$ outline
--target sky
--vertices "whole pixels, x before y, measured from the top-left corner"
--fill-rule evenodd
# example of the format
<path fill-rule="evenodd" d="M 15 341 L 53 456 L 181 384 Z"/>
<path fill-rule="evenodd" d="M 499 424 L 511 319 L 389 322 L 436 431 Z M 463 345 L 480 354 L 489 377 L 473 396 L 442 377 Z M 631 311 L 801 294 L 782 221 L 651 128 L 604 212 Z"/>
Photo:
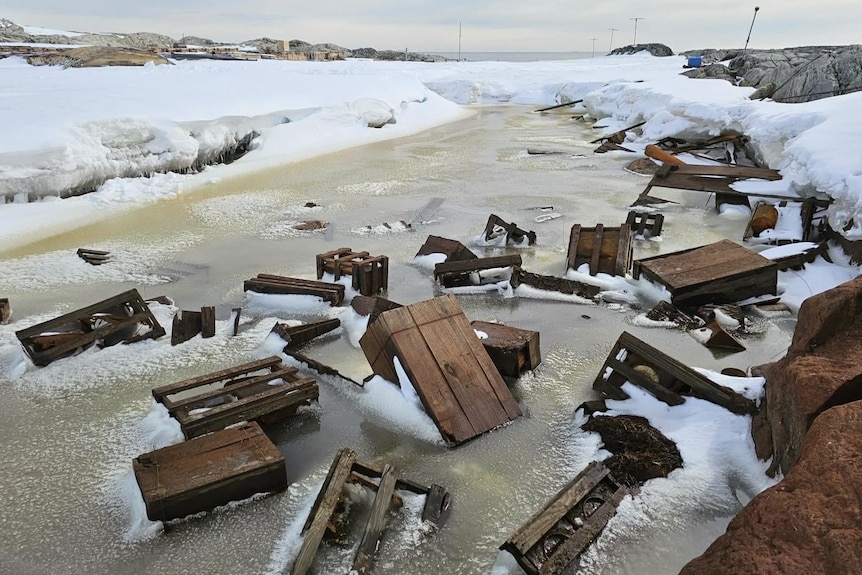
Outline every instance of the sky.
<path fill-rule="evenodd" d="M 178 38 L 188 34 L 226 42 L 238 42 L 256 38 L 299 39 L 314 43 L 333 43 L 351 49 L 366 47 L 423 52 L 456 52 L 460 49 L 465 52 L 488 51 L 601 51 L 634 43 L 661 42 L 677 52 L 707 48 L 743 48 L 751 28 L 750 47 L 757 49 L 818 45 L 862 44 L 862 3 L 857 0 L 820 0 L 816 5 L 798 0 L 725 0 L 719 4 L 672 0 L 651 5 L 634 0 L 575 3 L 563 1 L 480 0 L 467 3 L 453 0 L 422 0 L 411 2 L 387 0 L 311 2 L 299 5 L 275 0 L 154 0 L 146 3 L 109 0 L 31 0 L 27 2 L 0 0 L 0 16 L 24 25 L 88 32 L 155 32 Z M 760 7 L 752 26 L 756 5 Z"/>

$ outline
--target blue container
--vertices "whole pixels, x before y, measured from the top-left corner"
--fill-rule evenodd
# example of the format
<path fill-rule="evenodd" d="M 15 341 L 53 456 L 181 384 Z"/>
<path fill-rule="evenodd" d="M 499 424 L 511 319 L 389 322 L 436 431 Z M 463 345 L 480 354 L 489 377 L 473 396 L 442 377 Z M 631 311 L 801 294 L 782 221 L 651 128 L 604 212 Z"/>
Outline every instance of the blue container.
<path fill-rule="evenodd" d="M 689 56 L 688 59 L 688 67 L 700 67 L 702 64 L 702 56 L 698 55 L 696 56 Z"/>

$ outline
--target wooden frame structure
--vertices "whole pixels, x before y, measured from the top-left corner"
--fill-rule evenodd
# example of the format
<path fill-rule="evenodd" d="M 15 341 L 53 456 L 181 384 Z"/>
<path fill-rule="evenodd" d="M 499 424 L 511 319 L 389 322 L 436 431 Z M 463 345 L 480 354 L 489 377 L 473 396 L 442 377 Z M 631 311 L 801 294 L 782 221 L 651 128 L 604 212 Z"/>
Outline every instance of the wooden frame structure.
<path fill-rule="evenodd" d="M 340 305 L 344 301 L 345 286 L 337 283 L 309 280 L 269 274 L 258 274 L 256 278 L 244 281 L 243 290 L 266 294 L 293 295 L 310 295 L 319 297 L 334 306 Z"/>
<path fill-rule="evenodd" d="M 96 343 L 103 348 L 121 343 L 132 343 L 150 338 L 155 339 L 165 335 L 165 330 L 159 323 L 137 291 L 133 289 L 105 300 L 16 332 L 16 336 L 20 340 L 25 351 L 36 366 L 45 366 L 55 360 Z"/>
<path fill-rule="evenodd" d="M 395 384 L 400 381 L 395 366 L 396 359 L 416 391 L 427 413 L 435 423 L 445 441 L 451 445 L 459 445 L 521 416 L 521 410 L 491 359 L 470 325 L 457 299 L 451 293 L 440 297 L 384 312 L 368 328 L 360 340 L 360 344 L 375 374 Z"/>
<path fill-rule="evenodd" d="M 148 518 L 153 521 L 168 521 L 215 508 L 228 502 L 246 499 L 258 493 L 283 491 L 288 484 L 284 458 L 276 447 L 267 437 L 257 423 L 252 422 L 239 427 L 224 430 L 140 455 L 132 461 L 134 475 L 144 500 Z"/>
<path fill-rule="evenodd" d="M 324 273 L 332 274 L 337 281 L 343 275 L 350 275 L 352 279 L 352 287 L 362 295 L 371 296 L 384 292 L 388 289 L 388 280 L 389 260 L 388 256 L 370 256 L 368 252 L 356 252 L 349 248 L 340 248 L 316 256 L 316 271 L 318 280 L 323 278 Z"/>
<path fill-rule="evenodd" d="M 186 438 L 191 438 L 218 430 L 242 421 L 258 420 L 265 424 L 277 421 L 295 413 L 296 408 L 317 399 L 319 391 L 316 381 L 311 378 L 299 378 L 296 367 L 286 367 L 277 355 L 251 362 L 153 389 L 152 394 L 155 400 L 164 405 L 169 412 L 179 423 Z"/>
<path fill-rule="evenodd" d="M 521 265 L 522 261 L 520 254 L 510 254 L 512 255 L 497 256 L 484 258 L 468 259 L 458 261 L 437 263 L 434 269 L 434 278 L 445 287 L 458 287 L 476 285 L 482 285 L 486 283 L 495 283 L 502 280 L 498 278 L 493 278 L 487 282 L 483 282 L 480 277 L 480 283 L 476 284 L 473 279 L 473 274 L 478 272 Z"/>
<path fill-rule="evenodd" d="M 478 256 L 461 243 L 455 240 L 433 235 L 429 235 L 424 243 L 416 254 L 417 258 L 419 256 L 441 253 L 447 256 L 445 261 L 450 262 L 472 259 L 476 259 Z"/>
<path fill-rule="evenodd" d="M 528 245 L 534 245 L 536 242 L 536 234 L 532 231 L 526 231 L 520 228 L 514 223 L 508 223 L 495 214 L 490 214 L 483 233 L 485 241 L 489 241 L 500 234 L 496 232 L 499 227 L 506 233 L 506 244 L 521 244 L 526 237 L 528 241 Z"/>
<path fill-rule="evenodd" d="M 602 273 L 624 277 L 631 267 L 632 257 L 632 234 L 631 227 L 628 223 L 616 228 L 606 227 L 602 224 L 598 224 L 593 228 L 586 228 L 577 223 L 571 227 L 567 257 L 567 269 L 577 270 L 579 266 L 585 263 L 589 263 L 589 273 L 593 276 Z"/>
<path fill-rule="evenodd" d="M 631 231 L 633 236 L 640 236 L 644 238 L 655 238 L 660 237 L 664 219 L 664 214 L 633 211 L 629 211 L 626 220 L 626 224 L 630 226 Z"/>
<path fill-rule="evenodd" d="M 504 376 L 515 378 L 519 377 L 522 373 L 536 369 L 541 362 L 539 332 L 517 328 L 497 323 L 474 320 L 471 325 L 475 331 L 485 334 L 485 338 L 480 339 L 481 343 L 500 372 Z"/>
<path fill-rule="evenodd" d="M 304 575 L 311 568 L 319 546 L 336 510 L 346 483 L 357 482 L 372 489 L 376 492 L 362 538 L 353 560 L 351 571 L 361 575 L 365 575 L 371 570 L 381 536 L 385 526 L 385 519 L 396 489 L 400 489 L 427 496 L 421 519 L 440 525 L 446 520 L 450 506 L 450 497 L 444 488 L 436 484 L 426 487 L 401 477 L 397 469 L 387 464 L 382 469 L 357 460 L 357 454 L 352 450 L 346 448 L 339 451 L 336 455 L 301 532 L 303 543 L 290 571 L 290 575 Z"/>
<path fill-rule="evenodd" d="M 616 514 L 617 507 L 624 497 L 632 493 L 625 485 L 615 480 L 608 469 L 600 462 L 592 462 L 500 546 L 501 550 L 509 552 L 528 575 L 552 575 L 576 573 L 578 558 L 598 536 L 612 517 Z"/>
<path fill-rule="evenodd" d="M 601 393 L 605 398 L 620 400 L 628 399 L 629 395 L 622 389 L 622 385 L 627 381 L 644 389 L 661 401 L 670 405 L 679 405 L 685 401 L 683 396 L 688 395 L 700 398 L 721 406 L 736 414 L 754 414 L 757 410 L 755 403 L 731 390 L 712 381 L 703 375 L 644 342 L 627 332 L 623 332 L 611 350 L 607 358 L 593 384 L 593 389 Z"/>

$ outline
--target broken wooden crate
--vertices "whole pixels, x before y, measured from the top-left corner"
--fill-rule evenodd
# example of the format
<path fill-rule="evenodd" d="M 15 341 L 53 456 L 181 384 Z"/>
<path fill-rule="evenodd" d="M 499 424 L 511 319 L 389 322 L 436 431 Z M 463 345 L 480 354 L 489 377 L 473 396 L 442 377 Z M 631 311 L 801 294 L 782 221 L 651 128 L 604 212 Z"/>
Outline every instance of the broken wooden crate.
<path fill-rule="evenodd" d="M 189 340 L 199 334 L 204 338 L 210 338 L 215 336 L 215 307 L 211 306 L 206 306 L 197 311 L 182 310 L 175 314 L 172 323 L 171 345 L 177 345 Z"/>
<path fill-rule="evenodd" d="M 755 403 L 731 390 L 712 381 L 703 375 L 644 342 L 627 332 L 623 332 L 613 347 L 593 384 L 593 388 L 607 398 L 618 400 L 628 399 L 629 395 L 622 389 L 622 385 L 627 381 L 646 390 L 659 400 L 670 405 L 679 405 L 685 401 L 683 396 L 688 395 L 709 401 L 738 414 L 751 414 L 756 412 Z"/>
<path fill-rule="evenodd" d="M 310 295 L 319 297 L 334 306 L 339 306 L 344 299 L 345 286 L 337 283 L 317 281 L 269 274 L 260 274 L 255 278 L 246 280 L 243 287 L 244 291 L 251 291 L 264 294 L 295 295 Z"/>
<path fill-rule="evenodd" d="M 110 261 L 110 252 L 101 250 L 96 250 L 84 248 L 79 248 L 76 253 L 82 259 L 86 262 L 92 265 L 101 265 Z"/>
<path fill-rule="evenodd" d="M 271 331 L 279 335 L 287 344 L 287 348 L 295 348 L 316 338 L 332 331 L 341 326 L 340 320 L 334 317 L 333 319 L 323 320 L 295 326 L 290 326 L 283 323 L 276 323 L 273 327 Z"/>
<path fill-rule="evenodd" d="M 522 284 L 530 286 L 538 290 L 547 291 L 552 291 L 569 295 L 574 295 L 586 299 L 592 299 L 600 293 L 601 288 L 573 280 L 546 275 L 542 275 L 528 272 L 518 266 L 514 266 L 509 283 L 513 289 L 517 289 Z"/>
<path fill-rule="evenodd" d="M 528 245 L 536 244 L 536 234 L 532 231 L 526 231 L 520 228 L 514 223 L 508 223 L 495 214 L 491 214 L 486 224 L 484 232 L 484 238 L 487 243 L 505 233 L 507 244 L 518 245 L 522 244 L 526 237 Z"/>
<path fill-rule="evenodd" d="M 704 246 L 637 260 L 633 263 L 633 276 L 636 280 L 642 275 L 652 282 L 666 286 L 670 292 L 674 304 L 691 306 L 709 303 L 732 303 L 759 296 L 777 293 L 777 269 L 772 261 L 728 239 Z"/>
<path fill-rule="evenodd" d="M 387 256 L 370 256 L 368 252 L 356 252 L 349 248 L 340 248 L 316 256 L 316 268 L 318 280 L 322 279 L 325 273 L 331 274 L 337 280 L 344 275 L 350 275 L 353 289 L 366 296 L 372 296 L 388 290 L 388 282 L 389 260 Z"/>
<path fill-rule="evenodd" d="M 439 263 L 435 264 L 434 273 L 435 280 L 439 281 L 444 287 L 460 287 L 495 283 L 507 279 L 508 275 L 501 277 L 504 269 L 514 266 L 520 266 L 522 262 L 520 255 L 516 254 Z"/>
<path fill-rule="evenodd" d="M 632 234 L 630 224 L 625 224 L 616 228 L 598 224 L 593 228 L 582 227 L 579 223 L 571 227 L 567 258 L 567 269 L 577 270 L 582 264 L 589 264 L 589 274 L 593 276 L 602 273 L 610 275 L 625 276 L 630 269 L 632 258 Z"/>
<path fill-rule="evenodd" d="M 334 523 L 333 518 L 343 498 L 344 487 L 348 482 L 361 484 L 376 491 L 360 543 L 355 554 L 350 572 L 364 575 L 371 570 L 385 525 L 386 516 L 398 489 L 426 496 L 421 519 L 441 526 L 448 515 L 450 506 L 450 496 L 444 488 L 436 484 L 426 487 L 401 477 L 397 469 L 387 464 L 382 469 L 357 460 L 357 454 L 352 450 L 344 448 L 337 453 L 300 534 L 303 543 L 290 571 L 290 575 L 303 575 L 311 569 L 318 549 L 328 528 Z"/>
<path fill-rule="evenodd" d="M 416 254 L 416 257 L 434 254 L 442 254 L 446 256 L 446 261 L 450 262 L 471 259 L 476 259 L 478 256 L 461 243 L 455 240 L 433 235 L 429 235 L 424 243 Z"/>
<path fill-rule="evenodd" d="M 97 303 L 66 314 L 17 332 L 16 335 L 21 342 L 24 349 L 35 365 L 44 366 L 55 360 L 95 344 L 106 347 L 121 343 L 132 343 L 150 338 L 155 339 L 166 334 L 164 330 L 137 291 L 133 289 Z"/>
<path fill-rule="evenodd" d="M 517 378 L 524 372 L 536 369 L 541 362 L 539 339 L 539 332 L 512 327 L 501 324 L 475 320 L 470 324 L 478 335 L 483 346 L 501 374 L 508 377 Z"/>
<path fill-rule="evenodd" d="M 725 203 L 739 204 L 749 206 L 748 194 L 734 190 L 731 186 L 736 182 L 745 179 L 780 180 L 781 176 L 777 170 L 762 168 L 739 166 L 709 165 L 683 165 L 664 164 L 658 170 L 641 194 L 637 203 L 649 203 L 649 193 L 653 187 L 659 187 L 716 193 L 716 208 Z M 757 197 L 768 197 L 787 198 L 785 196 L 756 193 Z"/>
<path fill-rule="evenodd" d="M 220 431 L 143 454 L 132 461 L 133 471 L 145 503 L 148 518 L 153 521 L 168 521 L 215 508 L 233 501 L 244 500 L 258 493 L 283 491 L 288 485 L 284 458 L 255 422 Z"/>
<path fill-rule="evenodd" d="M 285 367 L 278 355 L 263 359 L 153 389 L 152 394 L 156 401 L 160 402 L 179 423 L 186 438 L 196 437 L 244 421 L 258 420 L 265 424 L 277 421 L 293 414 L 299 406 L 308 404 L 318 398 L 318 386 L 313 378 L 299 378 L 296 367 Z"/>
<path fill-rule="evenodd" d="M 592 462 L 500 546 L 501 550 L 508 551 L 528 575 L 551 575 L 576 573 L 579 557 L 598 536 L 611 518 L 615 515 L 619 504 L 630 491 L 625 485 L 615 479 L 601 462 Z"/>
<path fill-rule="evenodd" d="M 457 299 L 451 293 L 440 297 L 384 312 L 368 328 L 359 342 L 374 372 L 396 385 L 400 381 L 395 366 L 397 361 L 415 389 L 426 411 L 448 444 L 459 445 L 521 416 L 520 408 L 466 318 Z"/>
<path fill-rule="evenodd" d="M 663 214 L 659 213 L 652 213 L 633 211 L 629 211 L 626 220 L 626 224 L 630 226 L 631 232 L 634 236 L 648 239 L 660 237 L 664 218 Z"/>

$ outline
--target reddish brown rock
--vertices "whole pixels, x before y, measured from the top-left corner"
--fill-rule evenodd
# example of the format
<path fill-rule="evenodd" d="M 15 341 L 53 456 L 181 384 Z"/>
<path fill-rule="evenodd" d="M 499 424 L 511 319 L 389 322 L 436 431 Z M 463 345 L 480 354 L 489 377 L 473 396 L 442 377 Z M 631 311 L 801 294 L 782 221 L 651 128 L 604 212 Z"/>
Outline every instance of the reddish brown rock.
<path fill-rule="evenodd" d="M 862 447 L 862 400 L 829 409 L 815 420 L 803 442 L 799 460 L 782 482 L 758 495 L 731 521 L 726 533 L 717 539 L 702 556 L 692 561 L 683 568 L 680 575 L 829 575 L 862 573 Z"/>

